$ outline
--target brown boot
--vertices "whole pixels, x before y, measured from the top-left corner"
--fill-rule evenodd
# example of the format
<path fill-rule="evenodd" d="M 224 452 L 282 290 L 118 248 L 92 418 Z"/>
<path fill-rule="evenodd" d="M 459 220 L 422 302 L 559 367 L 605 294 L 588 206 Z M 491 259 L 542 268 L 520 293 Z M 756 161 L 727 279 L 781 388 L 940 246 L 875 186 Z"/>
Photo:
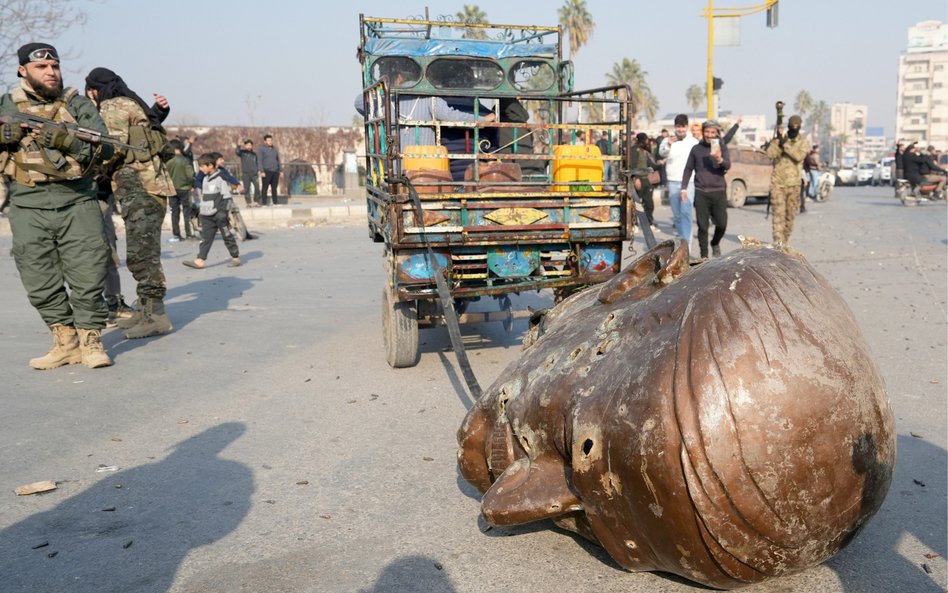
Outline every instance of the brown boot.
<path fill-rule="evenodd" d="M 30 360 L 29 364 L 33 369 L 46 370 L 81 362 L 81 356 L 77 332 L 75 327 L 61 324 L 55 324 L 49 327 L 53 334 L 53 348 L 44 356 Z"/>
<path fill-rule="evenodd" d="M 115 322 L 115 326 L 121 329 L 129 329 L 137 325 L 141 319 L 141 310 L 145 308 L 147 301 L 146 297 L 139 297 L 138 302 L 138 310 L 133 310 L 129 308 L 128 315 L 120 318 L 116 318 Z"/>
<path fill-rule="evenodd" d="M 79 328 L 79 349 L 81 352 L 81 363 L 90 368 L 98 368 L 107 366 L 111 366 L 113 362 L 105 351 L 104 345 L 101 342 L 101 330 Z"/>
<path fill-rule="evenodd" d="M 138 324 L 131 328 L 126 330 L 123 334 L 126 339 L 135 339 L 149 337 L 169 333 L 173 328 L 171 323 L 165 311 L 164 305 L 162 299 L 148 298 L 145 304 L 141 309 L 140 320 Z"/>

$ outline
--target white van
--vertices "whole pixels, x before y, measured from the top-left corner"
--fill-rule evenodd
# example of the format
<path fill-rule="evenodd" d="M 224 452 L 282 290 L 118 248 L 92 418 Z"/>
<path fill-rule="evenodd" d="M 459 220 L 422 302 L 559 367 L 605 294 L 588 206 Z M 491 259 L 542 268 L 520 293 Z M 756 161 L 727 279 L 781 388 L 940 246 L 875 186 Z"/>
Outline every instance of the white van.
<path fill-rule="evenodd" d="M 895 174 L 895 161 L 894 157 L 885 157 L 880 161 L 880 165 L 877 169 L 879 173 L 878 178 L 874 175 L 873 180 L 873 185 L 892 185 Z"/>

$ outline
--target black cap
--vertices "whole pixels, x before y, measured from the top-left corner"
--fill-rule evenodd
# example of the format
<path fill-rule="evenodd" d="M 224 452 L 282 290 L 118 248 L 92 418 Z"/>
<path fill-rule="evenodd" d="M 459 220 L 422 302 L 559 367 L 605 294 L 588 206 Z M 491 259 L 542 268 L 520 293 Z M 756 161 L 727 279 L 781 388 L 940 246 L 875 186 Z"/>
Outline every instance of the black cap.
<path fill-rule="evenodd" d="M 20 47 L 17 52 L 18 59 L 21 66 L 26 64 L 32 62 L 50 59 L 58 62 L 60 61 L 57 50 L 51 44 L 39 42 L 31 42 Z"/>

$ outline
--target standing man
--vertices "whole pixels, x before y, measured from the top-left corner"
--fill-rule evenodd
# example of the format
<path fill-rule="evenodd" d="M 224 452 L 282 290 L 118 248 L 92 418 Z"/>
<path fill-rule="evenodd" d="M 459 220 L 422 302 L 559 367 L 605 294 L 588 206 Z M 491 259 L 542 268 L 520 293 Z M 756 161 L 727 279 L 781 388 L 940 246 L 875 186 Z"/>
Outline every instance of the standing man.
<path fill-rule="evenodd" d="M 168 113 L 167 101 L 155 94 L 158 103 L 151 108 L 135 93 L 128 88 L 123 79 L 111 70 L 99 67 L 92 70 L 86 78 L 86 94 L 97 106 L 110 134 L 131 145 L 144 147 L 139 150 L 117 150 L 109 165 L 115 195 L 120 204 L 126 228 L 127 250 L 127 266 L 136 281 L 139 306 L 137 314 L 116 324 L 126 330 L 123 335 L 128 339 L 143 338 L 168 333 L 173 329 L 163 301 L 166 291 L 166 283 L 160 259 L 160 234 L 169 196 L 176 196 L 175 186 L 160 156 L 168 141 L 161 123 Z"/>
<path fill-rule="evenodd" d="M 804 161 L 803 168 L 807 174 L 809 182 L 808 189 L 808 197 L 816 202 L 818 197 L 819 185 L 819 180 L 821 165 L 819 158 L 819 145 L 813 144 L 811 149 Z"/>
<path fill-rule="evenodd" d="M 182 216 L 185 233 L 185 238 L 190 239 L 195 236 L 191 227 L 190 213 L 192 205 L 191 195 L 195 176 L 193 165 L 182 153 L 183 144 L 181 140 L 175 139 L 169 142 L 175 153 L 166 165 L 176 193 L 170 200 L 171 222 L 173 236 L 168 242 L 179 242 L 182 238 L 180 227 Z"/>
<path fill-rule="evenodd" d="M 690 245 L 693 225 L 692 220 L 692 214 L 695 198 L 693 185 L 682 185 L 682 179 L 686 163 L 692 149 L 699 142 L 688 133 L 688 117 L 684 114 L 678 114 L 674 120 L 674 134 L 667 137 L 663 140 L 659 148 L 659 158 L 664 160 L 668 189 L 669 202 L 672 212 L 672 222 L 677 236 L 683 239 Z"/>
<path fill-rule="evenodd" d="M 776 138 L 769 143 L 766 152 L 767 156 L 774 161 L 771 183 L 771 199 L 773 242 L 778 249 L 786 249 L 789 245 L 789 238 L 792 232 L 796 214 L 800 206 L 799 202 L 800 196 L 801 170 L 804 160 L 810 151 L 810 146 L 806 138 L 800 134 L 802 119 L 796 114 L 789 118 L 787 132 L 784 136 L 778 128 Z"/>
<path fill-rule="evenodd" d="M 53 333 L 53 347 L 46 355 L 29 361 L 31 368 L 43 370 L 80 362 L 91 368 L 110 366 L 112 362 L 100 340 L 101 331 L 106 326 L 107 308 L 103 293 L 110 250 L 106 240 L 92 170 L 99 160 L 112 156 L 111 146 L 91 144 L 71 136 L 64 125 L 48 125 L 30 130 L 17 123 L 0 123 L 0 143 L 3 149 L 4 173 L 12 178 L 9 189 L 11 205 L 9 217 L 13 240 L 12 253 L 29 300 Z M 63 88 L 59 57 L 55 48 L 47 43 L 28 43 L 18 49 L 20 85 L 0 98 L 0 115 L 24 113 L 97 130 L 106 134 L 107 129 L 94 106 L 74 88 Z"/>
<path fill-rule="evenodd" d="M 262 199 L 260 190 L 258 157 L 253 148 L 253 141 L 248 138 L 243 141 L 243 147 L 238 145 L 235 151 L 240 160 L 241 172 L 245 194 L 245 200 L 248 207 L 254 207 L 254 202 L 252 196 L 256 199 L 257 205 L 262 204 Z M 253 193 L 251 193 L 251 185 L 253 188 Z"/>
<path fill-rule="evenodd" d="M 725 234 L 727 226 L 727 204 L 725 175 L 731 164 L 726 143 L 720 138 L 720 129 L 716 120 L 707 120 L 701 124 L 702 140 L 692 148 L 685 166 L 682 178 L 683 187 L 689 183 L 693 172 L 695 176 L 695 208 L 697 217 L 699 250 L 701 259 L 706 260 L 708 256 L 708 240 L 709 218 L 714 220 L 715 228 L 710 243 L 712 252 L 715 257 L 722 255 L 719 244 Z M 686 196 L 687 190 L 682 189 L 682 197 Z"/>
<path fill-rule="evenodd" d="M 264 137 L 264 144 L 259 155 L 259 164 L 261 168 L 262 182 L 260 202 L 261 205 L 269 205 L 267 201 L 267 194 L 268 186 L 272 188 L 272 199 L 271 204 L 276 204 L 277 200 L 277 189 L 281 165 L 278 150 L 274 147 L 272 135 L 266 134 Z"/>

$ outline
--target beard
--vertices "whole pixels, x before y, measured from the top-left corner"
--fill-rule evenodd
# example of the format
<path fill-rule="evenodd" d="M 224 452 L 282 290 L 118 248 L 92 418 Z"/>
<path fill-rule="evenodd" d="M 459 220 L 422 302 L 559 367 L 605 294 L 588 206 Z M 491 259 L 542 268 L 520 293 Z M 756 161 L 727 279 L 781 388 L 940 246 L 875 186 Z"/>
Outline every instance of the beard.
<path fill-rule="evenodd" d="M 28 72 L 25 78 L 37 95 L 48 101 L 52 101 L 60 97 L 63 91 L 63 84 L 62 79 L 58 80 L 51 86 L 32 76 Z"/>

